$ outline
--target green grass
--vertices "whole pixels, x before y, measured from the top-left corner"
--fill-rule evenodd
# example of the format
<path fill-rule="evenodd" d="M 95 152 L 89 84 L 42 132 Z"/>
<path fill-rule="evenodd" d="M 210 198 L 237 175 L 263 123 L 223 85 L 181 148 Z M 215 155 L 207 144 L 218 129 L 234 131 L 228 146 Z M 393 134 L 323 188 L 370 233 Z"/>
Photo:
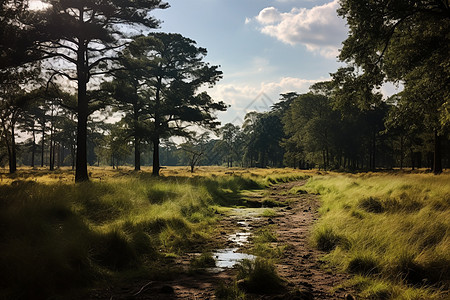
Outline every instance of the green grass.
<path fill-rule="evenodd" d="M 241 170 L 239 175 L 225 176 L 209 175 L 194 177 L 171 176 L 153 179 L 147 172 L 133 172 L 128 170 L 109 172 L 93 169 L 91 182 L 76 184 L 72 183 L 73 172 L 58 171 L 54 173 L 26 170 L 13 175 L 3 175 L 0 187 L 0 299 L 13 299 L 47 298 L 74 292 L 93 285 L 108 282 L 121 282 L 140 275 L 150 279 L 165 279 L 181 272 L 169 262 L 179 255 L 199 249 L 203 245 L 214 243 L 215 225 L 218 217 L 217 210 L 240 205 L 248 206 L 241 194 L 242 190 L 262 189 L 266 182 L 265 175 L 257 175 Z M 288 177 L 287 172 L 274 170 L 272 176 L 276 180 L 278 171 L 283 181 Z M 199 264 L 208 262 L 205 257 Z"/>
<path fill-rule="evenodd" d="M 211 252 L 205 252 L 203 253 L 202 253 L 198 256 L 193 257 L 190 262 L 190 269 L 191 273 L 200 273 L 204 272 L 206 268 L 212 268 L 216 266 L 216 261 L 213 256 Z"/>
<path fill-rule="evenodd" d="M 281 291 L 284 287 L 284 283 L 277 273 L 274 264 L 270 260 L 259 258 L 253 261 L 247 260 L 243 260 L 237 267 L 238 272 L 237 277 L 240 289 L 246 292 L 251 293 L 263 294 L 268 293 L 275 293 Z"/>
<path fill-rule="evenodd" d="M 277 212 L 272 209 L 265 209 L 261 214 L 262 217 L 271 218 L 277 216 Z"/>
<path fill-rule="evenodd" d="M 0 186 L 2 208 L 0 214 L 2 246 L 0 250 L 1 286 L 2 296 L 14 298 L 27 298 L 31 295 L 44 296 L 62 292 L 69 288 L 83 286 L 87 283 L 114 275 L 120 276 L 123 271 L 148 267 L 147 263 L 160 259 L 164 253 L 180 254 L 194 245 L 203 243 L 207 240 L 216 217 L 209 205 L 213 203 L 211 194 L 203 187 L 191 184 L 182 180 L 172 180 L 156 179 L 143 180 L 131 177 L 110 180 L 106 182 L 95 182 L 80 184 L 49 184 L 27 183 L 11 186 Z"/>
<path fill-rule="evenodd" d="M 311 192 L 320 194 L 322 203 L 320 210 L 321 216 L 313 231 L 312 242 L 320 249 L 329 253 L 324 257 L 327 261 L 350 273 L 357 274 L 359 279 L 357 286 L 362 296 L 380 299 L 440 299 L 441 295 L 440 290 L 449 290 L 450 273 L 450 174 L 438 176 L 427 174 L 391 174 L 381 173 L 377 174 L 317 176 L 309 180 L 306 189 Z"/>

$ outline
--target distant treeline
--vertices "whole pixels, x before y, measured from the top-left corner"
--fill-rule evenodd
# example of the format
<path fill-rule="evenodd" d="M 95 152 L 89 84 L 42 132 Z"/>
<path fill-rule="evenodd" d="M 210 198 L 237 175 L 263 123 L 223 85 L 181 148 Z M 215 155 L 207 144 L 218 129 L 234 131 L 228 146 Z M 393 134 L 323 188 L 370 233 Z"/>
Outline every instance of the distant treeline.
<path fill-rule="evenodd" d="M 199 134 L 178 145 L 168 138 L 162 140 L 159 153 L 161 165 L 172 166 L 189 165 L 193 167 L 197 165 L 219 165 L 231 167 L 280 167 L 284 166 L 303 169 L 316 168 L 327 170 L 342 170 L 347 171 L 401 168 L 424 168 L 433 169 L 435 145 L 435 133 L 427 128 L 420 118 L 404 126 L 398 124 L 399 109 L 395 101 L 397 96 L 367 110 L 334 108 L 335 103 L 331 95 L 330 86 L 331 82 L 322 82 L 312 86 L 310 92 L 305 94 L 289 93 L 281 95 L 281 99 L 267 112 L 248 112 L 242 127 L 229 123 L 210 133 Z M 75 123 L 73 116 L 64 112 L 64 108 L 50 106 L 48 110 L 41 110 L 42 117 L 37 119 L 35 123 L 26 122 L 20 127 L 32 133 L 31 137 L 18 145 L 18 158 L 19 164 L 30 166 L 47 166 L 54 168 L 61 166 L 74 166 L 74 160 L 76 140 Z M 134 140 L 122 122 L 111 124 L 90 122 L 88 138 L 88 161 L 90 165 L 107 165 L 114 168 L 126 165 L 132 166 L 135 162 Z M 153 158 L 153 146 L 150 137 L 141 139 L 140 165 L 152 166 Z M 447 134 L 439 140 L 443 168 L 448 168 L 450 164 L 450 142 Z M 6 148 L 2 147 L 2 164 L 7 163 Z"/>

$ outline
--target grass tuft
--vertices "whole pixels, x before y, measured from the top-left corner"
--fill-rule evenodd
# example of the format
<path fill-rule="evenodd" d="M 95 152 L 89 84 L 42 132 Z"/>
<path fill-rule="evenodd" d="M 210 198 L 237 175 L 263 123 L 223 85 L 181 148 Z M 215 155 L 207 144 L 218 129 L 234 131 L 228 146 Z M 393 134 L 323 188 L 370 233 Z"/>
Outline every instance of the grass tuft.
<path fill-rule="evenodd" d="M 384 209 L 382 202 L 378 199 L 374 197 L 367 197 L 369 198 L 364 198 L 358 202 L 357 207 L 367 212 L 374 213 L 381 213 L 385 210 Z"/>
<path fill-rule="evenodd" d="M 206 268 L 212 268 L 216 266 L 216 261 L 213 256 L 211 252 L 204 252 L 206 253 L 202 253 L 198 256 L 193 257 L 190 262 L 190 267 L 192 271 L 196 272 Z"/>
<path fill-rule="evenodd" d="M 356 253 L 349 261 L 346 270 L 351 273 L 362 274 L 368 275 L 369 274 L 377 274 L 380 272 L 380 268 L 378 259 L 371 254 L 369 253 Z"/>
<path fill-rule="evenodd" d="M 282 279 L 278 275 L 273 264 L 268 260 L 258 258 L 254 261 L 244 260 L 237 266 L 238 274 L 237 276 L 239 288 L 247 292 L 252 293 L 274 293 L 279 291 L 283 289 L 284 287 Z"/>
<path fill-rule="evenodd" d="M 330 227 L 323 226 L 325 227 L 318 228 L 314 230 L 313 237 L 313 242 L 315 245 L 319 250 L 329 252 L 336 248 L 338 245 L 342 244 L 342 246 L 346 242 L 343 236 L 339 235 Z"/>

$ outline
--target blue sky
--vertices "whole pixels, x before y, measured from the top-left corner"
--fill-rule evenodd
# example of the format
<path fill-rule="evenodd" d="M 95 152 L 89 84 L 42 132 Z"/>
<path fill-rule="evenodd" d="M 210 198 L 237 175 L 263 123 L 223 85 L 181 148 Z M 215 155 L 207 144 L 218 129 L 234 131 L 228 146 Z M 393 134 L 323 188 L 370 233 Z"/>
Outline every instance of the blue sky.
<path fill-rule="evenodd" d="M 227 112 L 218 114 L 219 119 L 224 123 L 231 122 L 239 124 L 247 111 L 253 110 L 262 111 L 269 108 L 271 102 L 277 102 L 280 93 L 295 91 L 300 93 L 308 91 L 308 87 L 315 82 L 329 79 L 329 73 L 336 71 L 341 64 L 336 59 L 341 43 L 347 36 L 345 21 L 336 16 L 337 0 L 278 0 L 274 1 L 258 0 L 168 0 L 171 7 L 165 10 L 153 12 L 155 16 L 163 21 L 160 31 L 179 33 L 196 41 L 199 46 L 207 48 L 208 52 L 207 61 L 215 65 L 220 65 L 225 77 L 212 89 L 207 92 L 216 99 L 224 101 L 231 106 Z"/>

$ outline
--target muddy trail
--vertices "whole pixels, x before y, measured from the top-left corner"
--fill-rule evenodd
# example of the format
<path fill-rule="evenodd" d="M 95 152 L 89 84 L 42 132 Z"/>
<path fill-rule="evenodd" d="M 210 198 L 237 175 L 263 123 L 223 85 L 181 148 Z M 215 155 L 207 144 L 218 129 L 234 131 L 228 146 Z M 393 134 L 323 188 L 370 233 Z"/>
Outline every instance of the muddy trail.
<path fill-rule="evenodd" d="M 236 271 L 233 267 L 241 259 L 246 258 L 253 259 L 248 254 L 253 246 L 252 237 L 259 230 L 268 226 L 276 233 L 276 241 L 270 244 L 274 248 L 280 247 L 284 250 L 280 258 L 276 260 L 276 270 L 285 283 L 286 288 L 278 293 L 269 295 L 248 294 L 250 299 L 354 299 L 351 291 L 336 287 L 345 282 L 349 277 L 325 266 L 320 259 L 324 253 L 312 247 L 309 242 L 312 227 L 318 218 L 318 211 L 319 205 L 318 196 L 306 193 L 300 187 L 306 183 L 302 180 L 274 185 L 265 190 L 248 192 L 243 195 L 248 203 L 259 203 L 264 199 L 269 199 L 271 203 L 279 203 L 281 207 L 270 207 L 274 214 L 269 216 L 264 216 L 263 211 L 268 208 L 237 208 L 222 216 L 215 244 L 217 248 L 213 252 L 213 256 L 216 260 L 216 267 L 196 272 L 189 271 L 192 258 L 202 253 L 202 249 L 196 249 L 196 253 L 191 253 L 168 263 L 173 265 L 180 270 L 179 274 L 164 281 L 152 281 L 138 280 L 125 286 L 115 286 L 106 290 L 96 291 L 88 298 L 95 299 L 216 299 L 215 293 L 218 286 L 222 284 L 232 284 L 235 279 Z"/>

